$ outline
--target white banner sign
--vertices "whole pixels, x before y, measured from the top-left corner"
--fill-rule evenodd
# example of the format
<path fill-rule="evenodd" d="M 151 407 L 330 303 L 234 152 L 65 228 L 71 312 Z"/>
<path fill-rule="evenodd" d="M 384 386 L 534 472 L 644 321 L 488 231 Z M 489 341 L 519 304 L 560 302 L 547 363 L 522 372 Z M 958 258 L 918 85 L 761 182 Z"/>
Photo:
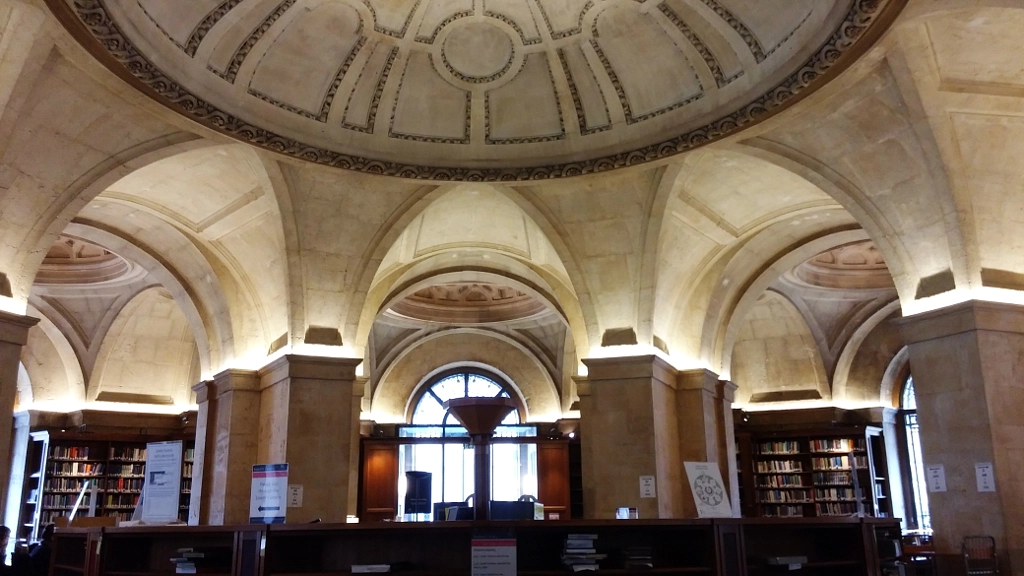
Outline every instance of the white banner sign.
<path fill-rule="evenodd" d="M 182 466 L 182 441 L 177 441 L 147 443 L 146 459 L 141 520 L 147 523 L 169 523 L 178 520 Z"/>
<path fill-rule="evenodd" d="M 288 487 L 288 464 L 266 464 L 253 466 L 250 505 L 250 516 L 249 520 L 251 524 L 274 524 L 285 523 Z"/>
<path fill-rule="evenodd" d="M 724 485 L 719 467 L 716 463 L 700 462 L 685 462 L 684 464 L 699 518 L 721 518 L 732 517 L 733 513 L 729 498 Z"/>

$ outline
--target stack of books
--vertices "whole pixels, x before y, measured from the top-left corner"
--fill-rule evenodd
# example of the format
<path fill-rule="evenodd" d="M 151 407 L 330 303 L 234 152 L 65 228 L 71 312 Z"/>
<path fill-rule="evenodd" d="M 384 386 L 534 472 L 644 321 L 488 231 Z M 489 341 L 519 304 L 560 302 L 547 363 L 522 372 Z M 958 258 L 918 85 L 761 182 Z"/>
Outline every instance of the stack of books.
<path fill-rule="evenodd" d="M 629 570 L 653 568 L 653 551 L 651 546 L 632 545 L 626 547 L 622 550 L 623 558 L 623 568 Z"/>
<path fill-rule="evenodd" d="M 198 574 L 196 560 L 205 558 L 205 552 L 197 551 L 192 548 L 179 548 L 177 551 L 178 556 L 174 557 L 170 559 L 175 566 L 175 574 Z"/>
<path fill-rule="evenodd" d="M 566 540 L 562 558 L 564 565 L 574 572 L 591 571 L 596 571 L 600 568 L 598 562 L 605 559 L 608 555 L 597 553 L 595 540 L 599 537 L 595 534 L 568 534 Z"/>

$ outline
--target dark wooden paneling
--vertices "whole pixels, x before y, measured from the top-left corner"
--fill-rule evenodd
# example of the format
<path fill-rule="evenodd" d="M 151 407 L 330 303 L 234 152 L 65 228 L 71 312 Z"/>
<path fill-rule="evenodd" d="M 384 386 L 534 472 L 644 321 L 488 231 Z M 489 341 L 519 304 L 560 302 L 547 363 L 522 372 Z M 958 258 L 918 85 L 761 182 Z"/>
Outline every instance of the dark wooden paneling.
<path fill-rule="evenodd" d="M 537 449 L 538 483 L 538 500 L 545 505 L 545 519 L 553 519 L 552 514 L 557 515 L 558 520 L 569 520 L 571 515 L 570 502 L 569 453 L 568 442 L 556 441 L 538 443 Z"/>
<path fill-rule="evenodd" d="M 397 513 L 398 497 L 398 445 L 393 443 L 378 443 L 370 441 L 363 441 L 363 470 L 361 486 L 362 494 L 360 499 L 361 505 L 360 515 L 361 521 L 374 522 L 394 519 Z"/>

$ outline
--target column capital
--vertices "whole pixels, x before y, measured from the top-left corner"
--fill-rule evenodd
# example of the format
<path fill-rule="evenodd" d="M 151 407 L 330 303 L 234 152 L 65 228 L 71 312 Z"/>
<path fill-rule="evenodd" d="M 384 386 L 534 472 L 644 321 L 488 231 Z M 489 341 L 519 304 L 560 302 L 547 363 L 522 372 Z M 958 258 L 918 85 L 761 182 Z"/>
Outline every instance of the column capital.
<path fill-rule="evenodd" d="M 677 381 L 677 389 L 694 390 L 702 389 L 713 394 L 717 392 L 718 388 L 719 376 L 715 373 L 707 369 L 700 368 L 691 370 L 679 371 Z"/>
<path fill-rule="evenodd" d="M 971 300 L 966 302 L 919 314 L 894 320 L 902 335 L 905 343 L 912 344 L 978 330 L 1015 333 L 1024 333 L 1024 306 L 986 301 Z"/>
<path fill-rule="evenodd" d="M 728 380 L 719 380 L 717 392 L 719 397 L 723 400 L 731 403 L 735 401 L 735 393 L 738 388 L 738 385 Z"/>
<path fill-rule="evenodd" d="M 362 358 L 319 357 L 299 355 L 284 355 L 265 366 L 258 371 L 259 378 L 265 383 L 263 387 L 269 387 L 287 378 L 292 379 L 309 379 L 345 382 L 353 382 L 356 377 L 355 370 L 358 365 L 363 362 Z"/>
<path fill-rule="evenodd" d="M 197 404 L 202 404 L 209 401 L 210 398 L 216 396 L 215 383 L 211 380 L 205 380 L 194 384 L 191 388 L 196 394 L 196 400 Z"/>
<path fill-rule="evenodd" d="M 0 311 L 0 342 L 4 342 L 17 345 L 22 346 L 27 342 L 28 334 L 28 330 L 39 322 L 37 318 Z"/>
<path fill-rule="evenodd" d="M 229 392 L 240 391 L 258 392 L 260 388 L 260 374 L 257 370 L 237 369 L 227 369 L 220 372 L 213 377 L 213 387 L 216 393 L 217 398 Z"/>
<path fill-rule="evenodd" d="M 678 371 L 664 359 L 652 354 L 637 356 L 589 358 L 581 360 L 588 368 L 587 382 L 591 384 L 605 380 L 648 379 L 655 379 L 675 389 Z"/>

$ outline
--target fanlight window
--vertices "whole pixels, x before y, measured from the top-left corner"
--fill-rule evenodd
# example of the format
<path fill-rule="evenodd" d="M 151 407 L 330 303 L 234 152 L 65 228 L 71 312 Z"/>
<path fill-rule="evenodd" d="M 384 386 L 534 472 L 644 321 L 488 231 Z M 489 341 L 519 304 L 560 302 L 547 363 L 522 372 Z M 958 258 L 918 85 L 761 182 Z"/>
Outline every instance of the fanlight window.
<path fill-rule="evenodd" d="M 509 398 L 511 394 L 500 384 L 492 379 L 477 373 L 469 372 L 462 372 L 447 376 L 439 380 L 423 393 L 414 410 L 411 423 L 415 425 L 450 426 L 459 426 L 458 421 L 444 408 L 443 403 L 452 399 L 468 397 L 478 397 L 489 398 L 502 397 Z M 521 416 L 518 409 L 510 413 L 500 424 L 507 426 L 519 425 Z"/>

